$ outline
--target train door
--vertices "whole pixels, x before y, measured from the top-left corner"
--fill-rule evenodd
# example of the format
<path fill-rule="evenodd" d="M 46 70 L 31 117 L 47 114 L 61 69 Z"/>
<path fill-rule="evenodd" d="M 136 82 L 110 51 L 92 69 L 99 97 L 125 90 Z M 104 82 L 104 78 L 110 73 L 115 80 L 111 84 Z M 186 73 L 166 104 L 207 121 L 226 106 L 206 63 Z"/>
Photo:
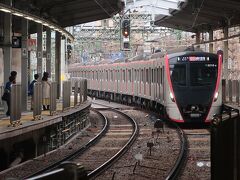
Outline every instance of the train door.
<path fill-rule="evenodd" d="M 103 77 L 103 72 L 101 67 L 99 72 L 100 74 L 100 91 L 102 91 L 102 87 Z"/>
<path fill-rule="evenodd" d="M 116 76 L 117 74 L 116 79 L 117 77 L 117 83 L 116 90 L 117 88 L 116 92 L 119 93 L 120 93 L 120 88 L 119 90 L 120 86 L 119 87 L 120 79 L 120 70 L 121 69 L 117 68 Z"/>
<path fill-rule="evenodd" d="M 122 90 L 123 94 L 126 94 L 126 70 L 124 67 L 122 73 L 122 79 L 123 77 L 122 82 L 123 86 L 122 87 L 123 89 Z"/>
<path fill-rule="evenodd" d="M 142 93 L 144 97 L 146 94 L 146 69 L 144 66 L 143 73 L 143 78 L 141 79 L 143 79 L 142 83 L 143 81 L 143 87 L 142 85 L 143 91 L 143 93 Z"/>
<path fill-rule="evenodd" d="M 136 74 L 136 86 L 137 96 L 140 96 L 140 71 L 139 67 L 137 67 Z"/>
<path fill-rule="evenodd" d="M 145 73 L 145 96 L 149 97 L 148 96 L 149 92 L 149 70 L 148 66 L 146 66 Z"/>
<path fill-rule="evenodd" d="M 113 79 L 114 83 L 113 92 L 115 92 L 116 94 L 117 90 L 117 77 L 116 79 L 117 75 L 117 70 L 115 66 L 113 69 Z"/>
<path fill-rule="evenodd" d="M 133 95 L 136 96 L 137 96 L 137 88 L 136 81 L 137 83 L 136 74 L 137 72 L 136 67 L 134 67 L 132 73 L 133 71 L 133 79 L 132 77 L 133 85 Z"/>
<path fill-rule="evenodd" d="M 155 64 L 153 64 L 152 69 L 152 94 L 151 95 L 153 100 L 155 100 L 155 76 L 154 72 Z"/>
<path fill-rule="evenodd" d="M 160 81 L 161 89 L 160 87 L 161 92 L 160 90 L 161 96 L 160 95 L 161 99 L 160 97 L 161 100 L 163 104 L 165 100 L 166 83 L 167 81 L 165 78 L 165 68 L 163 65 L 161 68 L 161 77 Z"/>
<path fill-rule="evenodd" d="M 131 68 L 130 66 L 127 70 L 127 82 L 128 80 L 127 85 L 127 92 L 128 90 L 127 94 L 131 94 L 132 90 L 131 79 L 132 81 L 131 76 Z"/>
<path fill-rule="evenodd" d="M 103 75 L 102 80 L 103 80 L 102 83 L 102 89 L 105 89 L 102 91 L 107 91 L 107 68 L 106 70 L 103 66 L 102 73 L 103 71 L 102 77 Z"/>
<path fill-rule="evenodd" d="M 159 76 L 158 78 L 158 72 L 157 74 L 158 70 L 157 72 L 158 66 L 158 64 L 157 64 L 154 71 L 156 72 L 154 72 L 155 74 L 155 98 L 158 102 L 158 95 L 157 95 L 159 91 L 159 87 L 158 80 Z"/>

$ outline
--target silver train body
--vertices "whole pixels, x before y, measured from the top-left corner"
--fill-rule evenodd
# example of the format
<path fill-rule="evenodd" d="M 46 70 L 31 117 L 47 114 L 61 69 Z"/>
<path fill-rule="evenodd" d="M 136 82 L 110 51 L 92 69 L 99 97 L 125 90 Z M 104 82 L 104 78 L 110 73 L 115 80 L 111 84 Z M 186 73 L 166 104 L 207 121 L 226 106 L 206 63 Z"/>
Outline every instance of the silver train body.
<path fill-rule="evenodd" d="M 163 116 L 168 118 L 173 121 L 182 123 L 187 122 L 210 122 L 214 114 L 221 112 L 222 100 L 222 87 L 221 82 L 222 56 L 203 52 L 184 51 L 181 52 L 164 55 L 160 53 L 153 54 L 149 59 L 120 63 L 81 66 L 74 64 L 69 67 L 69 72 L 72 77 L 82 77 L 87 79 L 88 83 L 88 95 L 100 98 L 106 98 L 110 100 L 119 101 L 125 103 L 141 105 L 147 107 L 157 109 Z"/>

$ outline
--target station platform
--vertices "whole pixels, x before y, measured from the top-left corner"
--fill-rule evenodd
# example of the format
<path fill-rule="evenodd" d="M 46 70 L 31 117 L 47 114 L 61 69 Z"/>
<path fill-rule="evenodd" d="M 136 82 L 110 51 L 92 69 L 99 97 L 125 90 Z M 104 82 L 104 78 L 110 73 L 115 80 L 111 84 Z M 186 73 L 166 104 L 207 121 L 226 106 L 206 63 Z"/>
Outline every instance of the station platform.
<path fill-rule="evenodd" d="M 91 101 L 87 100 L 80 105 L 75 107 L 73 106 L 73 102 L 71 102 L 71 107 L 67 110 L 62 111 L 62 104 L 61 102 L 57 102 L 57 110 L 55 115 L 51 116 L 49 110 L 45 111 L 42 111 L 41 119 L 39 120 L 34 120 L 32 111 L 23 112 L 20 121 L 20 125 L 16 126 L 17 127 L 12 127 L 10 123 L 10 117 L 6 117 L 3 113 L 0 116 L 0 140 L 1 140 L 14 137 L 26 133 L 49 126 L 62 121 L 62 117 L 78 112 L 91 106 Z"/>

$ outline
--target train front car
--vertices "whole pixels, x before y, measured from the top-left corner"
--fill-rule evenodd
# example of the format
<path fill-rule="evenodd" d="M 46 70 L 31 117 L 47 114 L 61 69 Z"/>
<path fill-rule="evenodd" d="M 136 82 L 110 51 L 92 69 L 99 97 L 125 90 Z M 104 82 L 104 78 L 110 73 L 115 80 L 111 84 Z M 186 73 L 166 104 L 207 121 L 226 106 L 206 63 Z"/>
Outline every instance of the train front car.
<path fill-rule="evenodd" d="M 179 122 L 195 122 L 199 123 L 204 122 L 206 123 L 212 120 L 213 115 L 221 111 L 222 99 L 221 76 L 222 60 L 222 56 L 214 54 L 201 52 L 184 52 L 172 54 L 166 57 L 166 70 L 169 88 L 169 98 L 170 100 L 168 104 L 170 108 L 166 107 L 168 117 L 174 121 Z"/>

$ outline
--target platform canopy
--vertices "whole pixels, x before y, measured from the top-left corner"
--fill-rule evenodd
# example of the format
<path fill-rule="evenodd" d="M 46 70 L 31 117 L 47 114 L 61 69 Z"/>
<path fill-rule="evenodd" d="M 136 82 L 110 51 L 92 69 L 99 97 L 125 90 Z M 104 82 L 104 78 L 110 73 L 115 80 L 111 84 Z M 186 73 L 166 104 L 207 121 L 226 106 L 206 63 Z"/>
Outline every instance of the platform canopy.
<path fill-rule="evenodd" d="M 170 12 L 172 11 L 170 10 L 179 10 L 178 4 L 182 2 L 185 2 L 185 0 L 125 0 L 126 8 L 125 8 L 126 10 L 125 11 L 129 9 L 130 10 L 141 13 L 142 14 L 152 14 L 153 16 L 158 15 L 167 16 L 171 16 Z"/>
<path fill-rule="evenodd" d="M 189 0 L 184 3 L 179 4 L 178 10 L 170 10 L 169 13 L 171 15 L 159 15 L 155 17 L 155 25 L 178 29 L 190 32 L 206 32 L 206 31 L 219 29 L 227 26 L 229 27 L 239 25 L 240 23 L 240 0 Z"/>
<path fill-rule="evenodd" d="M 13 7 L 30 13 L 41 17 L 51 21 L 58 24 L 62 27 L 66 27 L 84 23 L 98 20 L 108 18 L 122 10 L 125 4 L 120 0 L 14 0 L 13 3 Z"/>

